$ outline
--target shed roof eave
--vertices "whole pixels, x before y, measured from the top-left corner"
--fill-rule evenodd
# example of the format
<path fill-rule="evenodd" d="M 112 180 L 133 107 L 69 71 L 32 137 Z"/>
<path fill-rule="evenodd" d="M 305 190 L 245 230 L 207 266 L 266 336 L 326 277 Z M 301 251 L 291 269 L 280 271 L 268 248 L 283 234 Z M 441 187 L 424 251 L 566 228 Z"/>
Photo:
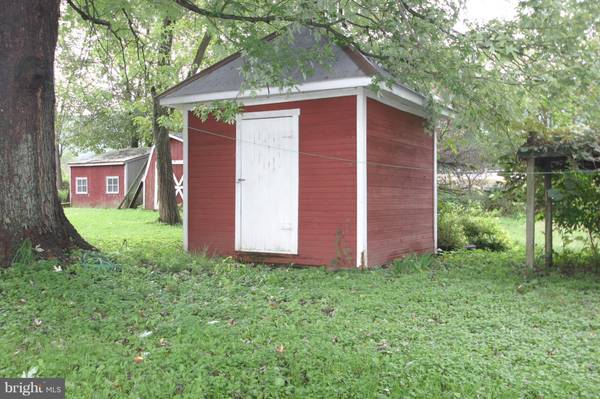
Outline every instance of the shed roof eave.
<path fill-rule="evenodd" d="M 103 166 L 119 166 L 123 165 L 127 162 L 125 161 L 113 162 L 92 162 L 81 161 L 77 162 L 68 162 L 67 165 L 70 166 L 82 167 Z"/>
<path fill-rule="evenodd" d="M 88 161 L 82 160 L 84 161 L 72 161 L 67 163 L 67 165 L 72 166 L 113 166 L 124 165 L 127 163 L 139 160 L 148 157 L 148 153 L 147 153 L 120 161 L 93 161 L 95 160 Z"/>
<path fill-rule="evenodd" d="M 326 93 L 335 90 L 370 87 L 373 83 L 373 77 L 362 77 L 360 78 L 351 78 L 307 83 L 296 86 L 293 91 L 289 91 L 278 89 L 259 89 L 253 92 L 226 91 L 175 97 L 168 97 L 160 99 L 161 105 L 176 108 L 191 108 L 196 104 L 222 100 L 236 100 L 240 101 L 277 96 L 287 96 L 291 97 L 305 93 L 312 93 L 321 92 Z M 425 97 L 412 90 L 397 84 L 390 85 L 381 85 L 380 90 L 399 98 L 408 103 L 420 109 L 424 109 L 426 102 Z"/>

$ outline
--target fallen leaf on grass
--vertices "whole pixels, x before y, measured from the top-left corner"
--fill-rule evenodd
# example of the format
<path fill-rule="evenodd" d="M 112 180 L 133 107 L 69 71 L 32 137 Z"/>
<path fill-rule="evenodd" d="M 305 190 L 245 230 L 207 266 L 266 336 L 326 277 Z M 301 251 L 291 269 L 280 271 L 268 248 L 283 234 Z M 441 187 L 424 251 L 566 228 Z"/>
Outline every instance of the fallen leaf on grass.
<path fill-rule="evenodd" d="M 276 347 L 276 352 L 279 353 L 283 353 L 285 352 L 285 348 L 284 345 L 281 344 Z"/>
<path fill-rule="evenodd" d="M 133 359 L 136 364 L 139 364 L 143 362 L 144 358 L 143 356 L 137 355 L 139 356 L 135 356 L 134 359 Z"/>

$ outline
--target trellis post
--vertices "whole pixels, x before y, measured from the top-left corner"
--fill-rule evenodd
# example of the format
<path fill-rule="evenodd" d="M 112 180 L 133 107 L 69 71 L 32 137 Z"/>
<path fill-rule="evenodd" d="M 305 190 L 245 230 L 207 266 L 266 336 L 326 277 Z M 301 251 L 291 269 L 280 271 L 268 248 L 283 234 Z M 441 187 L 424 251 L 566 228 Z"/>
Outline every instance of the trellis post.
<path fill-rule="evenodd" d="M 535 157 L 530 155 L 527 159 L 527 190 L 526 213 L 526 264 L 529 269 L 533 269 L 535 264 Z"/>
<path fill-rule="evenodd" d="M 544 189 L 545 211 L 544 215 L 545 225 L 545 265 L 547 268 L 551 268 L 553 264 L 553 208 L 552 199 L 550 195 L 550 192 L 552 188 L 552 182 L 551 167 L 545 169 L 546 173 L 544 176 Z"/>

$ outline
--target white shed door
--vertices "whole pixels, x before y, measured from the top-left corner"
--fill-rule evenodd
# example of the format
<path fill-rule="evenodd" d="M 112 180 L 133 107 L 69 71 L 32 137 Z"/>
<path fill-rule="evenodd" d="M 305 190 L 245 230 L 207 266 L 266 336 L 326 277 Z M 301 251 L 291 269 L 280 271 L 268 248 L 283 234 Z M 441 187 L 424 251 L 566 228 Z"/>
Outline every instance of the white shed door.
<path fill-rule="evenodd" d="M 298 110 L 247 113 L 238 118 L 237 124 L 236 187 L 236 250 L 253 252 L 296 254 L 298 249 Z"/>

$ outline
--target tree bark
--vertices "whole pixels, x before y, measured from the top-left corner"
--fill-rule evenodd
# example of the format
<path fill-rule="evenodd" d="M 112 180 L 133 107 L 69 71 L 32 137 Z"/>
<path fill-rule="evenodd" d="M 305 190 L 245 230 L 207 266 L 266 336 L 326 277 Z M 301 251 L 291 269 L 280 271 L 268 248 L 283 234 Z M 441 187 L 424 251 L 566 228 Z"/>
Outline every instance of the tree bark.
<path fill-rule="evenodd" d="M 61 154 L 60 145 L 57 140 L 55 144 L 55 156 L 56 172 L 55 177 L 56 175 L 56 184 L 57 190 L 62 190 L 63 188 L 62 170 L 61 161 Z"/>
<path fill-rule="evenodd" d="M 170 140 L 168 130 L 160 124 L 159 119 L 164 116 L 168 116 L 168 110 L 160 105 L 154 89 L 152 87 L 153 107 L 153 134 L 155 149 L 157 160 L 157 173 L 159 212 L 159 220 L 164 223 L 172 225 L 182 223 L 177 205 L 175 187 L 173 176 L 172 160 L 170 150 Z M 173 36 L 171 28 L 172 20 L 168 17 L 163 20 L 163 29 L 159 51 L 159 67 L 165 66 L 170 63 L 170 55 L 172 46 Z"/>
<path fill-rule="evenodd" d="M 43 249 L 42 255 L 63 257 L 73 247 L 92 249 L 81 237 L 65 217 L 58 196 L 56 184 L 56 175 L 54 117 L 55 108 L 54 85 L 54 56 L 57 38 L 60 0 L 23 0 L 6 2 L 0 13 L 0 89 L 0 218 L 0 266 L 9 266 L 17 249 L 26 240 Z"/>
<path fill-rule="evenodd" d="M 153 92 L 153 133 L 155 150 L 156 156 L 158 192 L 159 210 L 159 221 L 172 225 L 182 223 L 177 205 L 175 188 L 173 176 L 172 160 L 170 150 L 170 141 L 169 134 L 166 128 L 160 125 L 159 118 L 167 114 L 167 110 L 160 106 L 158 99 Z"/>

